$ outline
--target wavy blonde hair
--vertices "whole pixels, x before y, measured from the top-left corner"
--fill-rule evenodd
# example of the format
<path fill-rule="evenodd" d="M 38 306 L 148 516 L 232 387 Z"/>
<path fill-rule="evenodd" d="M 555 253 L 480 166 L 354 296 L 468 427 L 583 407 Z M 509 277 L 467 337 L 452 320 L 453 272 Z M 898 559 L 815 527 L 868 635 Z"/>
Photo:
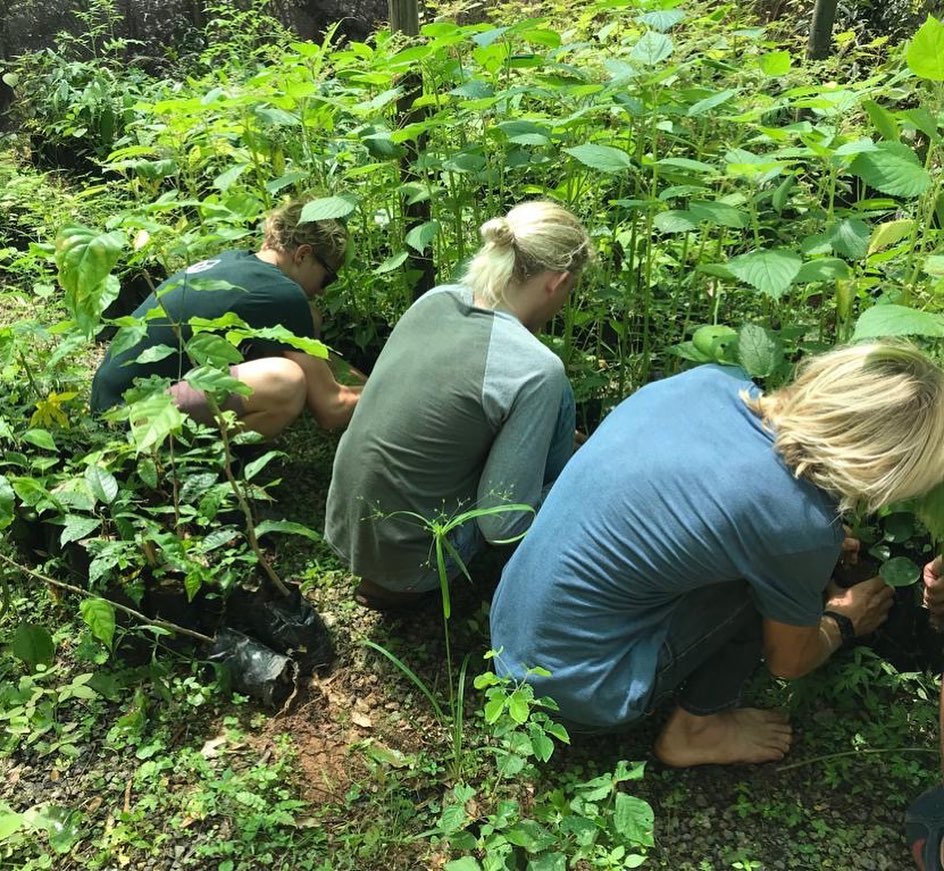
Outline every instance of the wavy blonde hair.
<path fill-rule="evenodd" d="M 269 213 L 265 218 L 263 248 L 291 252 L 299 246 L 305 244 L 311 245 L 316 253 L 337 271 L 344 262 L 348 236 L 345 226 L 337 220 L 330 219 L 315 221 L 299 222 L 304 207 L 312 198 L 310 197 L 289 202 Z"/>
<path fill-rule="evenodd" d="M 461 279 L 486 306 L 494 307 L 507 303 L 507 291 L 522 284 L 529 278 L 544 271 L 579 273 L 593 256 L 587 231 L 575 216 L 561 206 L 551 201 L 529 201 L 514 207 L 506 216 L 489 220 L 479 228 L 483 244 Z"/>
<path fill-rule="evenodd" d="M 796 477 L 802 477 L 837 497 L 842 511 L 861 505 L 871 512 L 889 503 L 921 495 L 944 479 L 944 372 L 916 348 L 906 343 L 877 342 L 846 347 L 804 360 L 793 383 L 768 395 L 752 398 L 744 392 L 741 396 L 775 434 L 775 447 Z"/>

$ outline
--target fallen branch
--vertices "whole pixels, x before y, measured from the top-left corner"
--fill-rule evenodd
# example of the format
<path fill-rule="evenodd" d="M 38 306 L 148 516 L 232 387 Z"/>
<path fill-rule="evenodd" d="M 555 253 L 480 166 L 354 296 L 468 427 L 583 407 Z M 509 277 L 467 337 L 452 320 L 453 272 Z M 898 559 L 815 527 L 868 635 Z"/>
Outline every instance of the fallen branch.
<path fill-rule="evenodd" d="M 161 619 L 148 617 L 144 614 L 131 608 L 111 600 L 106 600 L 116 609 L 138 620 L 143 624 L 154 626 L 172 631 L 206 643 L 214 643 L 214 638 Z M 47 576 L 35 570 L 20 564 L 0 552 L 0 560 L 17 570 L 53 586 L 72 592 L 85 597 L 92 598 L 93 594 L 86 590 L 79 587 Z"/>
<path fill-rule="evenodd" d="M 939 749 L 907 747 L 909 748 L 882 748 L 853 750 L 824 755 L 778 767 L 778 773 L 817 763 L 839 758 L 869 754 L 912 753 L 928 753 L 937 754 Z"/>

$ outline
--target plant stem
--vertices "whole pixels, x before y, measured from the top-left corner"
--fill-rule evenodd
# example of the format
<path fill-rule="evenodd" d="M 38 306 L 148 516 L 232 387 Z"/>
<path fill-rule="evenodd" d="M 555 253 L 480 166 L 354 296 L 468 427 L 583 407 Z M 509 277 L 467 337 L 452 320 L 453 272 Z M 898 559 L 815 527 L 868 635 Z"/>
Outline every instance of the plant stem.
<path fill-rule="evenodd" d="M 776 768 L 778 773 L 829 760 L 846 757 L 869 754 L 908 753 L 939 753 L 937 749 L 910 747 L 906 748 L 881 748 L 846 751 L 814 757 L 809 759 Z"/>
<path fill-rule="evenodd" d="M 159 618 L 151 618 L 140 612 L 111 600 L 106 600 L 114 608 L 138 620 L 143 624 L 155 626 L 173 631 L 207 643 L 214 643 L 214 638 Z M 11 567 L 46 583 L 88 598 L 94 597 L 91 592 L 74 585 L 49 577 L 35 570 L 20 564 L 0 552 L 0 559 Z"/>

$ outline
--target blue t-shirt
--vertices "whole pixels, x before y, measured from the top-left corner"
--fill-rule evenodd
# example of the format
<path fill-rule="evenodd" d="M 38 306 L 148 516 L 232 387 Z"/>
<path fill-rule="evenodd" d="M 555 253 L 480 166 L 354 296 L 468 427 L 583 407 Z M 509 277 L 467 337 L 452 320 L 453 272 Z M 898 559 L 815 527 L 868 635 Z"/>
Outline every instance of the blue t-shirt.
<path fill-rule="evenodd" d="M 505 569 L 491 611 L 492 647 L 501 650 L 497 670 L 521 679 L 528 667 L 541 666 L 553 673 L 547 678 L 531 677 L 537 694 L 553 696 L 566 720 L 598 729 L 627 723 L 646 712 L 669 619 L 688 592 L 707 585 L 743 579 L 750 584 L 758 611 L 766 618 L 796 626 L 816 626 L 822 612 L 822 594 L 840 552 L 843 534 L 836 503 L 828 494 L 790 472 L 774 449 L 772 435 L 739 396 L 739 390 L 757 391 L 739 368 L 706 365 L 644 387 L 619 405 L 565 467 L 521 545 Z"/>

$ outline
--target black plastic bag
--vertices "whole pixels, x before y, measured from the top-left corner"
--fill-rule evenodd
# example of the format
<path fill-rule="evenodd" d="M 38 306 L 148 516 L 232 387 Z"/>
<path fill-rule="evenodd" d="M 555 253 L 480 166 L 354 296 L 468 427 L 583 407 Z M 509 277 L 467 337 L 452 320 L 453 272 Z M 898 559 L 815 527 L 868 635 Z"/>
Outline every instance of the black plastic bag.
<path fill-rule="evenodd" d="M 280 710 L 295 690 L 298 676 L 298 665 L 289 657 L 274 651 L 265 645 L 246 635 L 228 627 L 221 627 L 208 654 L 209 661 L 224 666 L 230 674 L 233 689 L 259 701 L 271 709 Z"/>

